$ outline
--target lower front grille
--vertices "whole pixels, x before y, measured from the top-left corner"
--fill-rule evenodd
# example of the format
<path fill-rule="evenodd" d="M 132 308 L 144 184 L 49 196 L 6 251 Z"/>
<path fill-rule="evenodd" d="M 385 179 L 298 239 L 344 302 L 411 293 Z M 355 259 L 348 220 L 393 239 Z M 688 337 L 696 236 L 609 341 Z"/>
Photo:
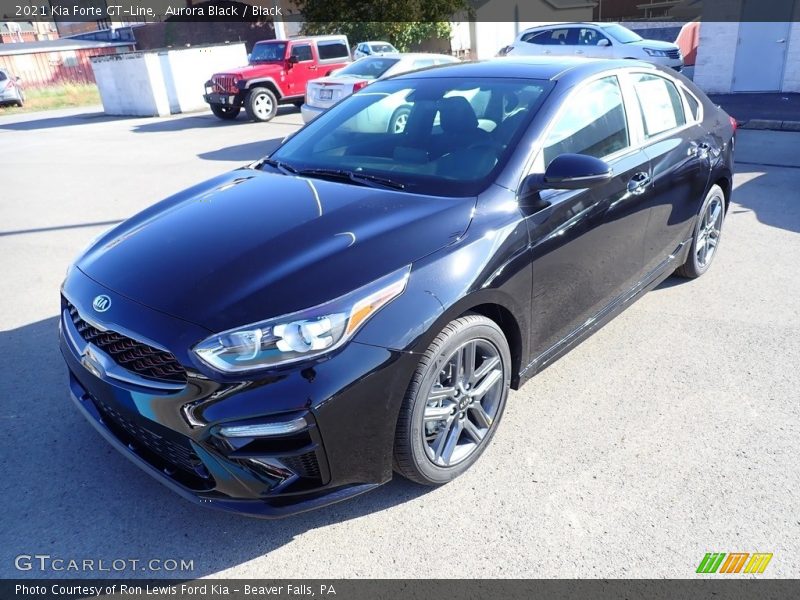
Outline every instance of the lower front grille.
<path fill-rule="evenodd" d="M 666 53 L 668 57 L 672 59 L 676 59 L 680 58 L 680 51 L 676 49 L 677 50 L 667 50 Z"/>
<path fill-rule="evenodd" d="M 281 457 L 281 462 L 288 468 L 300 476 L 306 478 L 320 478 L 320 470 L 319 463 L 316 456 L 316 452 L 311 451 L 298 456 Z"/>
<path fill-rule="evenodd" d="M 175 442 L 148 429 L 102 401 L 92 399 L 105 424 L 116 436 L 133 450 L 144 451 L 157 459 L 149 461 L 169 475 L 175 475 L 177 469 L 190 477 L 205 480 L 210 480 L 209 473 L 195 452 L 189 447 Z M 200 487 L 209 487 L 206 484 Z M 157 462 L 166 464 L 155 464 Z"/>

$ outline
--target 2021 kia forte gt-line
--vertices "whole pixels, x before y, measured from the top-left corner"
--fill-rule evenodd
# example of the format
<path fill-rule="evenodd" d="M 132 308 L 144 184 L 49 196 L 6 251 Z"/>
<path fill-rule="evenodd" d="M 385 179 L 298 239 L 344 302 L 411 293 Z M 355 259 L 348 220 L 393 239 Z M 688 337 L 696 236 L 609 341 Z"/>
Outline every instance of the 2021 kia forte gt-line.
<path fill-rule="evenodd" d="M 274 516 L 306 510 L 359 494 L 391 479 L 393 471 L 422 484 L 445 484 L 478 460 L 500 424 L 508 394 L 674 271 L 689 278 L 703 275 L 716 255 L 732 185 L 732 158 L 735 123 L 683 76 L 646 63 L 506 58 L 430 69 L 378 82 L 343 101 L 289 138 L 267 158 L 205 182 L 154 205 L 100 237 L 75 261 L 62 287 L 61 349 L 69 368 L 69 383 L 75 404 L 112 445 L 174 491 L 205 505 L 251 515 Z M 370 125 L 400 104 L 410 108 L 403 132 L 375 132 Z"/>

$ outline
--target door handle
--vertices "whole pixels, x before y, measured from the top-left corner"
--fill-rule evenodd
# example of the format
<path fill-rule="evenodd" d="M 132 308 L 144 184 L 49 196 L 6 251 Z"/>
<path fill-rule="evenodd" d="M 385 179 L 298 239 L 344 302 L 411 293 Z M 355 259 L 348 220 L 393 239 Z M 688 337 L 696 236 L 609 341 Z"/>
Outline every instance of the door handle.
<path fill-rule="evenodd" d="M 644 193 L 651 180 L 650 174 L 643 172 L 638 172 L 630 179 L 627 185 L 627 189 L 630 194 L 638 195 Z"/>
<path fill-rule="evenodd" d="M 576 49 L 575 54 L 584 54 L 586 53 L 582 50 L 577 50 Z"/>
<path fill-rule="evenodd" d="M 547 55 L 551 54 L 553 53 L 549 50 L 545 50 L 543 53 Z"/>
<path fill-rule="evenodd" d="M 776 43 L 782 44 L 786 42 L 786 40 L 787 39 L 784 38 L 776 40 Z"/>

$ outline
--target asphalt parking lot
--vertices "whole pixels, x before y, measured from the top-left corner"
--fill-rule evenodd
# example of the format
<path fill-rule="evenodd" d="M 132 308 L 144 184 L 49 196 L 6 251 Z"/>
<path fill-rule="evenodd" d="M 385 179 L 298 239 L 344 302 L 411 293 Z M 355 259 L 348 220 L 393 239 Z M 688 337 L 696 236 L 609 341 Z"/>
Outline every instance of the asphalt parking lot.
<path fill-rule="evenodd" d="M 255 521 L 194 506 L 160 485 L 119 455 L 83 420 L 67 396 L 66 373 L 57 345 L 58 289 L 69 261 L 98 233 L 175 191 L 262 156 L 300 125 L 300 115 L 292 107 L 267 124 L 221 123 L 208 113 L 161 119 L 115 119 L 90 109 L 1 117 L 0 124 L 0 255 L 3 261 L 0 318 L 0 448 L 2 509 L 0 513 L 0 577 L 88 576 L 92 573 L 16 571 L 13 558 L 21 554 L 45 554 L 66 559 L 192 559 L 195 570 L 183 573 L 124 571 L 122 575 L 202 577 L 691 577 L 706 552 L 773 552 L 765 577 L 800 577 L 800 277 L 800 132 L 739 131 L 734 198 L 715 265 L 707 275 L 693 283 L 671 278 L 583 344 L 511 395 L 503 422 L 490 448 L 472 470 L 451 484 L 431 491 L 400 479 L 346 503 L 279 521 Z"/>

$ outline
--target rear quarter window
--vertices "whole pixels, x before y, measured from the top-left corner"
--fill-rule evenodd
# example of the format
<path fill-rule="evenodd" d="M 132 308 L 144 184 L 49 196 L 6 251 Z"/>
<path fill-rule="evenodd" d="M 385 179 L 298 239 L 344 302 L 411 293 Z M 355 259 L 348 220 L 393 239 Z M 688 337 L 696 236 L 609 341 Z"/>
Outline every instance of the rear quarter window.
<path fill-rule="evenodd" d="M 343 42 L 345 41 L 333 40 L 331 41 L 323 41 L 318 43 L 317 46 L 320 60 L 350 59 L 348 46 Z"/>

